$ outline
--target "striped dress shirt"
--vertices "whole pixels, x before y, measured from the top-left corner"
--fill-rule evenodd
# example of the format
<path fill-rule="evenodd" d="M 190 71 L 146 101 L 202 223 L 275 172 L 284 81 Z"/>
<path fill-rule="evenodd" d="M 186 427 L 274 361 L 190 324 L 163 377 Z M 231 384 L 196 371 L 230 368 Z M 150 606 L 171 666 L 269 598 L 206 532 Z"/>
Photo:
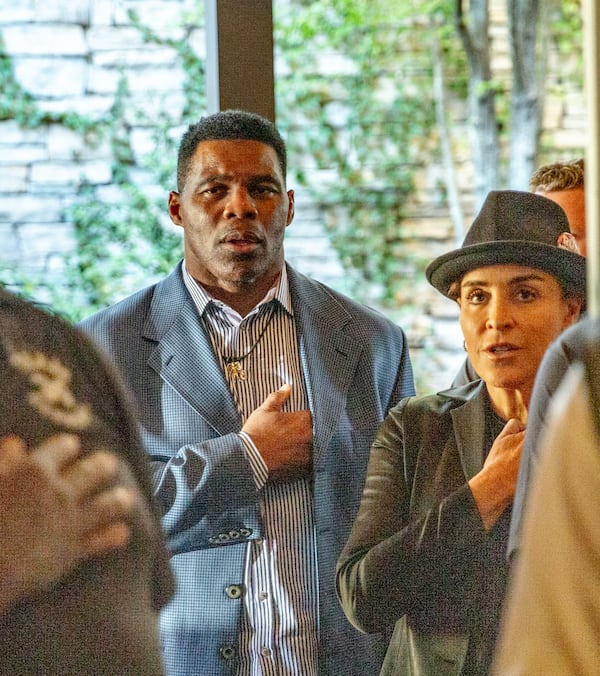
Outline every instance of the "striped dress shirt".
<path fill-rule="evenodd" d="M 244 581 L 244 612 L 241 625 L 238 676 L 316 676 L 318 669 L 318 601 L 317 558 L 312 484 L 309 478 L 286 482 L 268 482 L 268 468 L 248 435 L 240 433 L 254 473 L 265 536 L 248 544 Z M 292 385 L 291 397 L 283 407 L 283 411 L 297 411 L 310 408 L 299 358 L 296 331 L 285 266 L 277 283 L 248 315 L 242 318 L 236 311 L 210 296 L 189 274 L 184 264 L 183 279 L 194 301 L 226 378 L 239 413 L 244 421 L 269 394 L 287 383 Z"/>

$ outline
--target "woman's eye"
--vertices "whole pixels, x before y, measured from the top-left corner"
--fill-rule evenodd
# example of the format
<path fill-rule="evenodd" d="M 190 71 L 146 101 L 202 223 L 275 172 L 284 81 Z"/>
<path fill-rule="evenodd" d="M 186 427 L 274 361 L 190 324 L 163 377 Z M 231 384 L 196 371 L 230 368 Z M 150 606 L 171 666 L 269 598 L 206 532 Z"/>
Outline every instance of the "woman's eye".
<path fill-rule="evenodd" d="M 530 300 L 535 299 L 536 295 L 534 291 L 530 289 L 522 289 L 517 293 L 518 297 L 522 300 Z"/>
<path fill-rule="evenodd" d="M 467 298 L 468 302 L 475 304 L 477 304 L 482 303 L 485 299 L 485 295 L 483 292 L 479 291 L 473 291 L 468 294 Z"/>

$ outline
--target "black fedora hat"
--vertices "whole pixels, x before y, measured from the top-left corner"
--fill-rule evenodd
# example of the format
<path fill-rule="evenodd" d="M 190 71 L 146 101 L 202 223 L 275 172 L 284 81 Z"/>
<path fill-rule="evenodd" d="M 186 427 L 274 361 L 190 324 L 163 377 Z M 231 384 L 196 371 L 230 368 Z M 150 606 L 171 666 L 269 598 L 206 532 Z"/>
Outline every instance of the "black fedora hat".
<path fill-rule="evenodd" d="M 576 242 L 570 231 L 568 221 L 563 209 L 550 199 L 530 192 L 512 191 L 491 191 L 466 235 L 461 248 L 446 253 L 433 260 L 426 269 L 426 277 L 435 288 L 446 296 L 450 295 L 450 287 L 468 271 L 488 265 L 503 264 L 516 264 L 543 270 L 555 276 L 561 284 L 584 297 L 586 278 L 585 258 L 579 254 Z"/>

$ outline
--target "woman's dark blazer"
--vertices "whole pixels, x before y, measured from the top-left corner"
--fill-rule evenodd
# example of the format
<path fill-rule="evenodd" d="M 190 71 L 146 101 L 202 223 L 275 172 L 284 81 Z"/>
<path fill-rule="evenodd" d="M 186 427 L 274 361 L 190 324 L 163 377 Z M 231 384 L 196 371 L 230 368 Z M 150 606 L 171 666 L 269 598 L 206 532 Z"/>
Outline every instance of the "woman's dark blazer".
<path fill-rule="evenodd" d="M 508 515 L 504 515 L 491 531 L 487 534 L 467 482 L 483 467 L 486 432 L 487 391 L 481 380 L 427 397 L 404 399 L 388 414 L 372 446 L 366 481 L 359 512 L 337 567 L 338 594 L 347 617 L 359 629 L 365 632 L 381 631 L 396 624 L 382 673 L 389 674 L 431 674 L 437 676 L 462 673 L 470 638 L 484 650 L 491 650 L 490 640 L 476 637 L 495 635 L 507 574 L 505 555 Z"/>

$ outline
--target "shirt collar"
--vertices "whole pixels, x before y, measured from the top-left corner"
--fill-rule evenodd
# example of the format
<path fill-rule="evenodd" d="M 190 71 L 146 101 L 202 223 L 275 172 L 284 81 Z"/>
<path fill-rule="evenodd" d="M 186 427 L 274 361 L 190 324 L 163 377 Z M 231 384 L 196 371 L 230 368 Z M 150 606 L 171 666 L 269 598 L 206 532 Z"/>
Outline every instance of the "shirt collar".
<path fill-rule="evenodd" d="M 221 301 L 216 299 L 208 293 L 204 287 L 196 280 L 191 275 L 188 271 L 184 260 L 182 266 L 183 281 L 190 294 L 201 317 L 210 303 L 222 308 L 226 315 L 237 324 L 242 320 L 241 316 L 233 309 Z M 274 299 L 280 303 L 290 316 L 293 316 L 293 311 L 286 265 L 284 264 L 277 281 L 269 290 L 260 302 L 253 308 L 252 313 L 260 306 Z"/>

